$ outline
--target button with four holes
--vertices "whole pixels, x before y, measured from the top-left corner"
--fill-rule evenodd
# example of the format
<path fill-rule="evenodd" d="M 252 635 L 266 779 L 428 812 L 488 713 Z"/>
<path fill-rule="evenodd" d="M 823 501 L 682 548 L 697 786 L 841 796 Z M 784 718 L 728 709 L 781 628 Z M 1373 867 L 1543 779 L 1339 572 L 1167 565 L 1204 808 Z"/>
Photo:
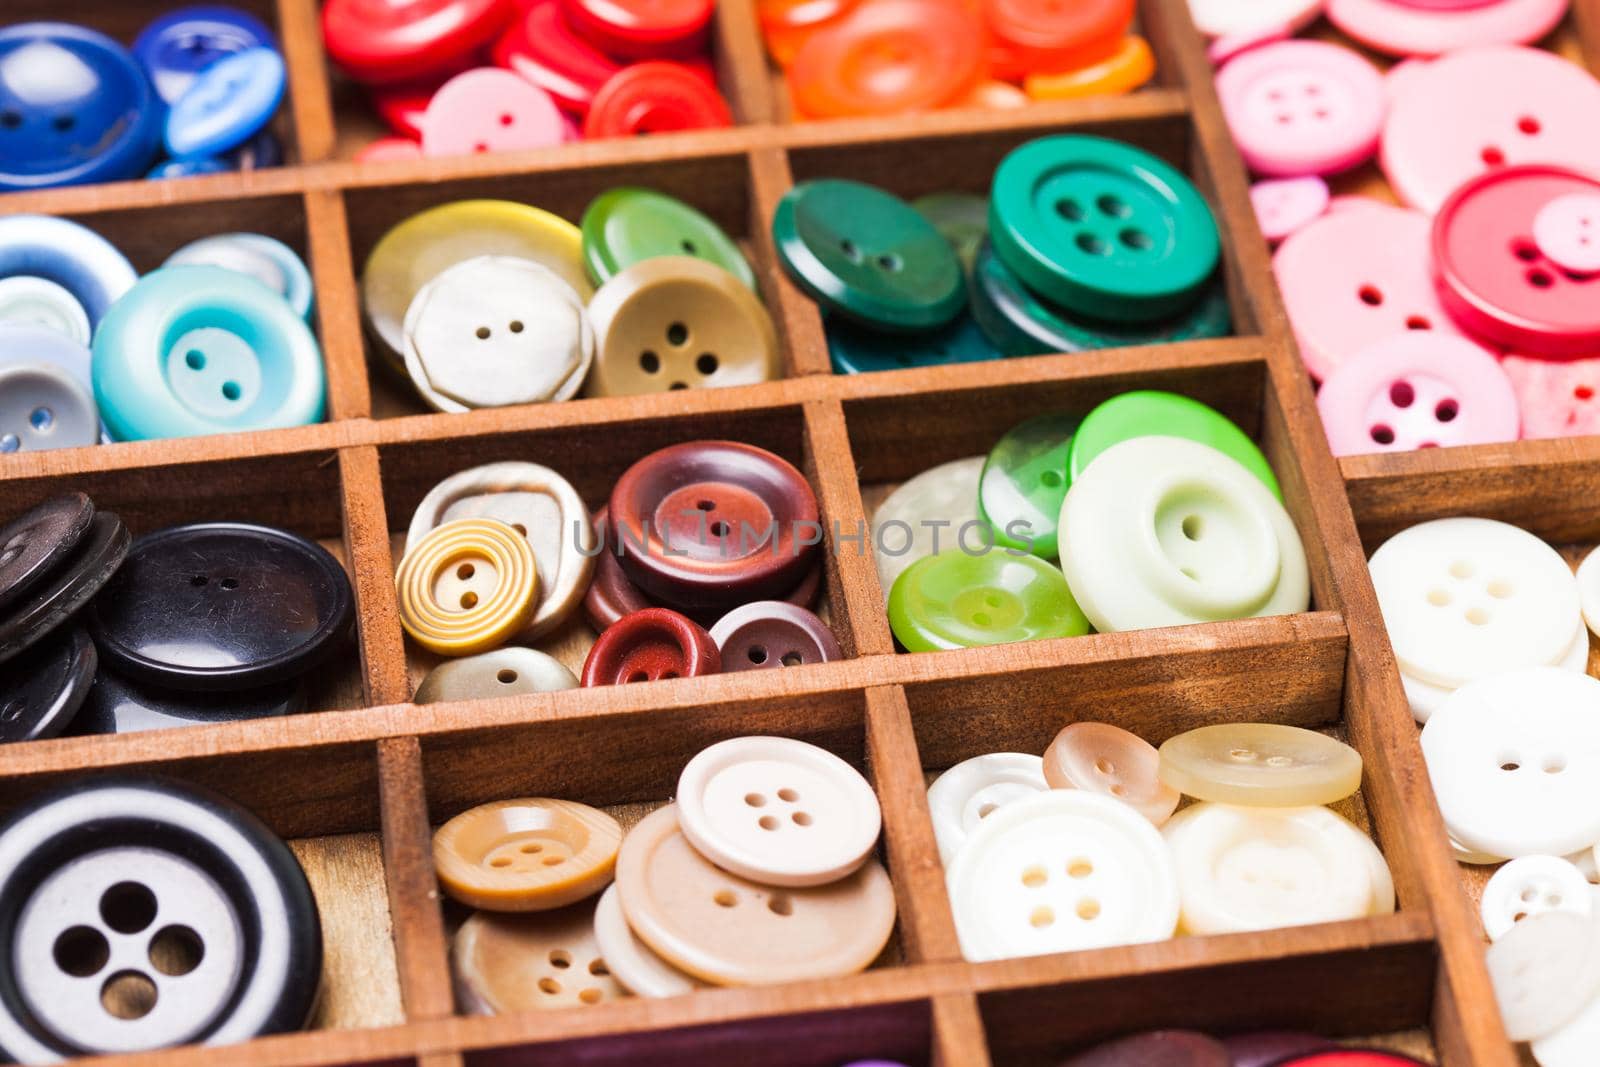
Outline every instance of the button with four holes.
<path fill-rule="evenodd" d="M 494 911 L 545 911 L 563 907 L 595 894 L 610 882 L 622 836 L 621 825 L 604 811 L 575 802 L 543 797 L 499 801 L 474 807 L 450 819 L 434 833 L 431 850 L 440 884 L 452 897 L 474 907 Z"/>
<path fill-rule="evenodd" d="M 493 649 L 526 627 L 536 611 L 539 580 L 535 556 L 526 538 L 509 525 L 493 518 L 464 518 L 441 524 L 408 549 L 396 573 L 400 616 L 404 630 L 425 647 L 442 655 L 464 655 Z"/>
<path fill-rule="evenodd" d="M 463 1009 L 476 1014 L 509 1014 L 542 1010 L 562 1010 L 621 999 L 626 992 L 606 966 L 595 938 L 591 908 L 578 907 L 531 915 L 510 915 L 479 911 L 467 919 L 456 933 L 452 944 L 451 969 Z"/>
<path fill-rule="evenodd" d="M 1259 174 L 1290 177 L 1341 172 L 1364 162 L 1376 150 L 1385 108 L 1383 80 L 1372 63 L 1351 50 L 1324 42 L 1294 40 L 1251 49 L 1227 63 L 1217 75 L 1216 87 L 1229 129 L 1247 164 Z"/>

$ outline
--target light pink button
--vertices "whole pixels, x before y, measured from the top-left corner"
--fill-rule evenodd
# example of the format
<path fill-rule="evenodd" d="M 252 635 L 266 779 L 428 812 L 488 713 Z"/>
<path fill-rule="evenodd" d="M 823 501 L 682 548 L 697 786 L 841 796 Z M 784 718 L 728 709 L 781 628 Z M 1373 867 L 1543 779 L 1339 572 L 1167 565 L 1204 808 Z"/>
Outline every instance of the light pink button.
<path fill-rule="evenodd" d="M 1274 255 L 1273 266 L 1304 359 L 1312 376 L 1324 381 L 1340 364 L 1379 339 L 1411 329 L 1459 333 L 1439 301 L 1430 273 L 1430 223 L 1422 214 L 1372 201 L 1363 202 L 1347 201 L 1286 239 Z"/>
<path fill-rule="evenodd" d="M 1438 55 L 1466 48 L 1495 44 L 1525 44 L 1542 38 L 1560 22 L 1568 7 L 1568 0 L 1490 0 L 1480 3 L 1443 0 L 1327 0 L 1328 19 L 1354 39 L 1374 49 L 1392 55 Z"/>
<path fill-rule="evenodd" d="M 1400 199 L 1431 214 L 1465 181 L 1494 167 L 1520 163 L 1551 163 L 1600 172 L 1600 140 L 1595 131 L 1595 116 L 1600 114 L 1600 82 L 1578 67 L 1550 53 L 1536 49 L 1495 46 L 1445 55 L 1408 75 L 1396 90 L 1382 134 L 1380 163 Z"/>
<path fill-rule="evenodd" d="M 1364 162 L 1376 149 L 1385 106 L 1382 76 L 1372 64 L 1349 49 L 1319 41 L 1292 40 L 1248 50 L 1228 63 L 1216 76 L 1216 88 L 1232 134 L 1247 164 L 1259 174 L 1278 176 L 1337 173 Z"/>
<path fill-rule="evenodd" d="M 1190 15 L 1197 29 L 1207 37 L 1250 36 L 1280 27 L 1291 33 L 1312 21 L 1320 14 L 1323 5 L 1322 0 L 1189 0 Z"/>
<path fill-rule="evenodd" d="M 1535 244 L 1546 257 L 1565 270 L 1585 274 L 1600 271 L 1600 196 L 1589 192 L 1558 197 L 1541 207 L 1534 219 L 1533 234 Z"/>
<path fill-rule="evenodd" d="M 1334 455 L 1413 450 L 1420 448 L 1510 441 L 1518 438 L 1519 408 L 1511 382 L 1494 358 L 1466 339 L 1429 331 L 1408 331 L 1379 340 L 1343 364 L 1323 384 L 1316 399 Z"/>
<path fill-rule="evenodd" d="M 1534 239 L 1535 219 L 1553 201 L 1571 196 L 1591 198 L 1600 192 L 1600 182 L 1571 170 L 1546 165 L 1500 168 L 1468 182 L 1446 202 L 1433 222 L 1432 244 L 1441 300 L 1456 322 L 1468 331 L 1511 350 L 1537 355 L 1578 357 L 1600 350 L 1600 274 L 1581 274 L 1566 270 L 1548 258 Z"/>
<path fill-rule="evenodd" d="M 1319 176 L 1260 181 L 1251 187 L 1250 196 L 1259 227 L 1268 242 L 1277 243 L 1321 216 L 1328 209 L 1330 194 L 1326 182 Z"/>
<path fill-rule="evenodd" d="M 1509 353 L 1501 363 L 1517 395 L 1522 416 L 1523 436 L 1527 438 L 1547 438 L 1600 434 L 1600 356 L 1569 360 L 1552 360 Z"/>
<path fill-rule="evenodd" d="M 548 93 L 513 73 L 496 68 L 480 68 L 460 74 L 443 85 L 434 96 L 422 121 L 422 151 L 431 157 L 529 149 L 561 144 L 566 131 L 561 114 Z"/>
<path fill-rule="evenodd" d="M 403 160 L 416 160 L 424 158 L 421 147 L 417 142 L 398 137 L 385 137 L 371 142 L 354 155 L 355 162 L 371 162 Z"/>
<path fill-rule="evenodd" d="M 1248 50 L 1287 39 L 1293 35 L 1294 27 L 1287 24 L 1280 24 L 1217 37 L 1207 46 L 1207 57 L 1213 65 L 1219 67 L 1234 57 Z"/>

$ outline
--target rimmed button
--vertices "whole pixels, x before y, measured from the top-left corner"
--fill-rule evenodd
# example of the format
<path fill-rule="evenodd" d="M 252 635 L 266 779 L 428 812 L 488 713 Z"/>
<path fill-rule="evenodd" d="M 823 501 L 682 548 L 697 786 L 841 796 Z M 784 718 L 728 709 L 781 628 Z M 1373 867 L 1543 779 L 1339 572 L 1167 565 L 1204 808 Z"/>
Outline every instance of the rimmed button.
<path fill-rule="evenodd" d="M 1247 164 L 1259 174 L 1284 177 L 1343 172 L 1365 161 L 1376 151 L 1386 106 L 1382 75 L 1370 62 L 1352 50 L 1321 41 L 1295 40 L 1269 44 L 1246 52 L 1227 63 L 1216 76 L 1216 87 L 1229 128 Z"/>
<path fill-rule="evenodd" d="M 610 882 L 622 836 L 621 825 L 603 811 L 576 802 L 545 798 L 524 798 L 479 805 L 452 818 L 435 832 L 432 845 L 435 868 L 444 889 L 456 899 L 472 906 L 493 911 L 544 911 L 562 907 L 595 894 Z"/>
<path fill-rule="evenodd" d="M 445 701 L 475 700 L 556 691 L 578 687 L 578 679 L 564 664 L 545 653 L 533 649 L 510 646 L 465 658 L 447 661 L 433 668 L 419 685 L 413 699 L 417 705 Z"/>
<path fill-rule="evenodd" d="M 474 914 L 457 930 L 452 947 L 452 970 L 466 1010 L 476 1014 L 512 1014 L 531 1011 L 571 1009 L 621 999 L 626 993 L 606 966 L 594 936 L 591 907 L 577 906 L 560 911 L 529 915 Z"/>
<path fill-rule="evenodd" d="M 379 84 L 413 79 L 449 67 L 490 42 L 513 17 L 518 5 L 508 0 L 333 0 L 322 8 L 322 35 L 331 59 L 359 81 Z"/>
<path fill-rule="evenodd" d="M 309 321 L 313 303 L 313 285 L 310 273 L 303 260 L 289 247 L 275 238 L 255 233 L 229 233 L 202 238 L 183 246 L 169 256 L 164 265 L 208 265 L 226 268 L 252 277 L 284 298 L 301 317 Z"/>
<path fill-rule="evenodd" d="M 91 342 L 91 331 L 87 314 L 82 304 L 64 287 L 49 279 L 23 274 L 0 278 L 0 325 L 22 325 L 48 328 L 85 347 Z"/>
<path fill-rule="evenodd" d="M 915 562 L 897 577 L 888 599 L 889 620 L 897 642 L 909 652 L 933 651 L 1078 636 L 1088 633 L 1089 623 L 1058 568 L 1036 557 L 1000 548 L 977 553 L 954 547 Z"/>
<path fill-rule="evenodd" d="M 57 365 L 41 363 L 34 365 L 15 364 L 0 366 L 0 453 L 79 447 L 95 444 L 100 440 L 101 426 L 93 393 L 77 378 Z"/>
<path fill-rule="evenodd" d="M 966 5 L 935 0 L 877 0 L 857 5 L 837 19 L 811 33 L 797 51 L 787 73 L 796 108 L 807 117 L 815 119 L 857 115 L 888 115 L 925 111 L 947 105 L 966 95 L 984 77 L 986 31 L 976 10 Z"/>
<path fill-rule="evenodd" d="M 536 611 L 539 578 L 535 555 L 526 538 L 509 525 L 493 518 L 464 518 L 441 524 L 409 548 L 397 572 L 400 618 L 405 631 L 426 648 L 443 655 L 459 656 L 493 649 L 526 627 Z"/>
<path fill-rule="evenodd" d="M 683 995 L 705 987 L 705 983 L 681 971 L 663 959 L 632 932 L 623 913 L 617 888 L 614 883 L 602 893 L 595 908 L 594 935 L 607 967 L 620 983 L 637 997 L 662 998 Z"/>
<path fill-rule="evenodd" d="M 1600 272 L 1600 192 L 1589 191 L 1556 197 L 1539 208 L 1533 223 L 1533 235 L 1535 243 L 1541 253 L 1563 270 L 1584 274 Z"/>
<path fill-rule="evenodd" d="M 720 671 L 720 653 L 710 634 L 682 614 L 663 608 L 647 608 L 625 616 L 604 631 L 589 652 L 581 674 L 582 686 L 587 687 L 659 680 L 712 674 Z"/>
<path fill-rule="evenodd" d="M 1530 439 L 1588 435 L 1600 432 L 1600 358 L 1552 359 L 1509 353 L 1500 363 L 1515 392 L 1521 417 L 1521 437 Z"/>
<path fill-rule="evenodd" d="M 706 260 L 737 277 L 752 290 L 757 289 L 753 271 L 737 245 L 714 221 L 687 203 L 653 190 L 635 187 L 619 187 L 608 190 L 590 202 L 581 219 L 585 262 L 592 276 L 601 284 L 622 270 L 644 260 L 664 256 L 692 256 Z"/>
<path fill-rule="evenodd" d="M 579 116 L 586 114 L 596 93 L 622 66 L 571 30 L 562 14 L 559 0 L 530 0 L 522 5 L 526 12 L 515 17 L 494 45 L 491 54 L 494 64 L 512 71 L 547 92 L 563 111 Z"/>
<path fill-rule="evenodd" d="M 1116 444 L 1139 437 L 1160 435 L 1181 438 L 1205 445 L 1228 456 L 1251 473 L 1279 499 L 1283 498 L 1274 473 L 1263 452 L 1235 423 L 1211 407 L 1181 394 L 1152 390 L 1135 390 L 1118 395 L 1096 406 L 1083 419 L 1069 447 L 1068 463 L 1070 480 L 1076 481 L 1097 457 Z"/>
<path fill-rule="evenodd" d="M 69 727 L 72 735 L 129 733 L 296 715 L 306 710 L 305 689 L 297 679 L 260 688 L 225 693 L 210 689 L 186 691 L 130 681 L 102 664 L 95 674 L 88 697 Z"/>
<path fill-rule="evenodd" d="M 977 499 L 985 456 L 974 456 L 945 463 L 916 474 L 893 491 L 876 509 L 871 522 L 874 539 L 874 559 L 882 593 L 887 601 L 900 574 L 913 564 L 946 548 L 971 524 L 979 521 Z"/>
<path fill-rule="evenodd" d="M 1155 57 L 1145 38 L 1130 34 L 1120 42 L 1112 53 L 1084 67 L 1062 73 L 1029 72 L 1024 81 L 1026 99 L 1043 101 L 1115 96 L 1130 93 L 1148 83 L 1155 73 Z"/>
<path fill-rule="evenodd" d="M 964 268 L 970 270 L 979 248 L 987 238 L 989 202 L 987 196 L 958 191 L 927 194 L 911 202 L 911 207 L 924 217 L 955 249 Z"/>
<path fill-rule="evenodd" d="M 421 144 L 424 156 L 433 157 L 481 154 L 486 152 L 528 150 L 561 144 L 566 139 L 564 121 L 553 99 L 544 90 L 512 72 L 495 68 L 478 68 L 459 74 L 447 81 L 433 95 L 421 120 Z"/>
<path fill-rule="evenodd" d="M 51 567 L 41 581 L 31 583 L 0 623 L 0 664 L 11 659 L 41 640 L 79 612 L 112 578 L 128 553 L 130 535 L 118 515 L 104 511 L 94 514 L 87 531 L 59 563 Z"/>
<path fill-rule="evenodd" d="M 1005 547 L 1020 550 L 1047 560 L 1057 558 L 1057 524 L 1067 489 L 1067 457 L 1072 438 L 1080 420 L 1076 415 L 1052 414 L 1034 417 L 1008 430 L 994 446 L 986 460 L 978 489 L 979 515 L 992 526 L 995 542 Z"/>
<path fill-rule="evenodd" d="M 722 617 L 709 630 L 719 647 L 724 671 L 780 668 L 832 661 L 841 658 L 842 652 L 832 631 L 819 617 L 807 609 L 787 601 L 755 601 L 735 609 Z"/>
<path fill-rule="evenodd" d="M 947 769 L 928 787 L 927 802 L 941 860 L 947 868 L 981 822 L 1002 806 L 1051 788 L 1043 775 L 1043 759 L 1033 754 L 1003 752 L 985 754 L 970 758 Z"/>
<path fill-rule="evenodd" d="M 586 139 L 601 139 L 732 126 L 734 118 L 727 102 L 704 76 L 683 64 L 661 61 L 646 61 L 622 68 L 606 82 L 594 96 L 584 120 L 583 135 Z"/>
<path fill-rule="evenodd" d="M 66 219 L 39 215 L 12 215 L 0 219 L 0 277 L 25 276 L 42 278 L 63 288 L 84 308 L 91 330 L 97 327 L 109 308 L 133 287 L 139 276 L 130 262 L 117 248 L 92 229 Z"/>
<path fill-rule="evenodd" d="M 0 669 L 0 743 L 43 739 L 58 736 L 71 725 L 87 697 L 95 679 L 97 660 L 95 646 L 82 627 L 72 626 L 42 646 L 37 646 L 27 661 L 16 660 Z"/>
<path fill-rule="evenodd" d="M 1160 747 L 1160 781 L 1170 788 L 1196 799 L 1254 807 L 1284 807 L 1333 804 L 1353 794 L 1360 786 L 1363 765 L 1360 754 L 1350 746 L 1323 734 L 1287 725 L 1268 723 L 1235 723 L 1202 727 L 1171 737 Z"/>
<path fill-rule="evenodd" d="M 1007 59 L 995 76 L 1011 80 L 1019 73 L 1066 71 L 1088 67 L 1113 51 L 1134 17 L 1133 0 L 1092 0 L 1068 6 L 1057 6 L 1045 0 L 985 0 L 982 7 L 988 31 Z"/>
<path fill-rule="evenodd" d="M 1448 0 L 1327 0 L 1326 13 L 1330 22 L 1352 38 L 1377 51 L 1396 56 L 1430 56 L 1494 45 L 1529 44 L 1547 36 L 1560 22 L 1568 10 L 1568 0 L 1488 0 L 1465 4 Z"/>
<path fill-rule="evenodd" d="M 1197 29 L 1208 37 L 1234 37 L 1287 27 L 1291 30 L 1312 20 L 1321 12 L 1322 0 L 1188 0 L 1189 11 Z"/>
<path fill-rule="evenodd" d="M 201 71 L 183 95 L 172 104 L 166 115 L 164 137 L 167 150 L 176 157 L 217 155 L 244 143 L 269 123 L 282 100 L 287 86 L 287 69 L 281 56 L 273 49 L 256 47 L 228 56 Z"/>
<path fill-rule="evenodd" d="M 702 51 L 714 6 L 713 0 L 620 0 L 608 3 L 601 0 L 561 0 L 561 11 L 576 31 L 609 54 L 630 59 L 689 58 Z"/>
<path fill-rule="evenodd" d="M 1561 857 L 1539 855 L 1521 857 L 1507 862 L 1493 874 L 1483 888 L 1480 910 L 1485 932 L 1492 942 L 1501 938 L 1516 924 L 1536 915 L 1559 910 L 1589 917 L 1593 909 L 1595 895 L 1583 873 L 1571 862 Z"/>
<path fill-rule="evenodd" d="M 1551 1037 L 1550 1046 L 1567 1048 L 1587 1055 L 1593 1043 L 1572 1040 L 1589 1034 L 1600 1021 L 1592 1007 L 1600 990 L 1600 925 L 1574 914 L 1557 911 L 1530 917 L 1519 923 L 1486 949 L 1485 962 L 1508 1037 L 1516 1041 L 1535 1041 Z M 1558 1037 L 1569 1024 L 1575 1024 L 1565 1038 Z M 1583 1063 L 1582 1058 L 1572 1058 L 1570 1067 Z M 1591 1021 L 1578 1024 L 1587 1015 Z M 1555 1061 L 1567 1067 L 1569 1061 Z"/>
<path fill-rule="evenodd" d="M 1047 749 L 1043 761 L 1043 774 L 1052 788 L 1083 789 L 1108 795 L 1129 805 L 1159 828 L 1171 817 L 1180 799 L 1179 791 L 1160 777 L 1158 751 L 1137 735 L 1108 723 L 1079 722 L 1070 724 L 1058 733 Z"/>
<path fill-rule="evenodd" d="M 81 492 L 69 492 L 45 501 L 0 526 L 0 610 L 7 609 L 33 590 L 70 557 L 89 529 L 96 510 L 89 498 Z"/>
<path fill-rule="evenodd" d="M 17 373 L 30 380 L 45 378 L 51 391 L 66 394 L 75 410 L 93 409 L 97 420 L 92 440 L 79 440 L 82 444 L 111 439 L 98 415 L 98 404 L 93 392 L 91 352 L 87 347 L 61 333 L 43 326 L 0 322 L 0 374 Z M 57 424 L 55 408 L 47 405 L 43 410 L 22 403 L 19 396 L 9 400 L 18 406 L 8 421 L 14 425 L 0 435 L 0 451 L 17 451 L 23 444 L 23 438 L 38 435 L 40 447 L 60 447 L 49 443 Z M 82 426 L 66 436 L 82 436 Z"/>
<path fill-rule="evenodd" d="M 277 41 L 270 29 L 251 14 L 234 8 L 203 5 L 180 8 L 162 15 L 145 26 L 133 43 L 132 52 L 143 66 L 158 96 L 167 104 L 175 103 L 201 72 L 222 58 L 256 47 L 277 48 Z"/>

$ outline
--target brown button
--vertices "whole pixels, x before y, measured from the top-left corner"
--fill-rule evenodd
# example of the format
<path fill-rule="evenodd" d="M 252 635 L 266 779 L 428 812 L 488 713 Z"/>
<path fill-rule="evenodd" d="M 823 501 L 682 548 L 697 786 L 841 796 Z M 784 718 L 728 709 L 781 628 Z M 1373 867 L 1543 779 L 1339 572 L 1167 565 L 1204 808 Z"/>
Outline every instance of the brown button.
<path fill-rule="evenodd" d="M 1106 723 L 1081 722 L 1071 724 L 1059 732 L 1044 755 L 1043 767 L 1045 779 L 1053 789 L 1074 788 L 1106 794 L 1127 803 L 1159 827 L 1172 816 L 1180 800 L 1179 792 L 1163 783 L 1158 776 L 1160 762 L 1157 750 L 1146 741 L 1126 730 Z"/>
<path fill-rule="evenodd" d="M 590 651 L 582 670 L 582 685 L 586 687 L 658 680 L 718 673 L 720 669 L 720 654 L 713 639 L 703 628 L 679 613 L 664 608 L 648 608 L 623 617 L 603 632 Z"/>
<path fill-rule="evenodd" d="M 585 389 L 592 396 L 636 395 L 678 389 L 745 385 L 770 380 L 780 374 L 779 350 L 772 318 L 750 288 L 728 271 L 704 260 L 685 255 L 646 258 L 614 275 L 595 294 L 587 309 L 597 337 L 597 356 Z"/>
<path fill-rule="evenodd" d="M 578 687 L 578 680 L 571 670 L 548 654 L 519 646 L 510 646 L 463 659 L 443 662 L 428 673 L 418 688 L 413 701 L 418 704 L 479 699 L 556 691 Z"/>
<path fill-rule="evenodd" d="M 883 866 L 871 859 L 845 879 L 813 888 L 777 889 L 723 871 L 697 852 L 679 830 L 676 805 L 669 805 L 644 818 L 629 834 L 618 857 L 617 886 L 626 919 L 636 935 L 667 961 L 691 975 L 719 985 L 749 985 L 841 976 L 862 971 L 880 954 L 893 929 L 896 911 L 893 890 Z"/>
<path fill-rule="evenodd" d="M 585 904 L 536 915 L 502 915 L 479 911 L 469 918 L 455 935 L 451 959 L 457 993 L 464 1009 L 476 1014 L 507 1014 L 532 1010 L 561 1009 L 613 1001 L 627 995 L 609 971 L 593 936 L 593 905 Z"/>
<path fill-rule="evenodd" d="M 709 632 L 721 650 L 724 671 L 768 669 L 831 661 L 842 657 L 841 648 L 828 626 L 813 612 L 783 601 L 757 601 L 735 609 L 719 619 Z"/>
<path fill-rule="evenodd" d="M 599 892 L 611 879 L 622 834 L 619 823 L 603 811 L 575 802 L 544 798 L 524 798 L 481 805 L 454 817 L 437 830 L 433 839 L 433 857 L 440 884 L 454 898 L 475 907 L 498 911 L 539 911 L 559 908 Z"/>

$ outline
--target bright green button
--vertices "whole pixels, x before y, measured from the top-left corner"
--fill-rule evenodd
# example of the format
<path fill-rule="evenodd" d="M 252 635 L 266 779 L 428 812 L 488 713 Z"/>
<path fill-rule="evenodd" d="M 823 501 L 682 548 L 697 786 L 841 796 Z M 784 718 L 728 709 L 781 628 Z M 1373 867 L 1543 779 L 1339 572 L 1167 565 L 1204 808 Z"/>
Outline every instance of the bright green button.
<path fill-rule="evenodd" d="M 666 256 L 694 256 L 723 268 L 754 290 L 757 284 L 751 267 L 737 245 L 716 223 L 695 208 L 672 197 L 644 188 L 624 187 L 608 190 L 590 203 L 581 220 L 582 246 L 586 269 L 597 284 L 602 284 L 625 268 L 643 260 Z"/>
<path fill-rule="evenodd" d="M 839 316 L 826 316 L 825 323 L 832 366 L 836 373 L 847 374 L 993 360 L 1002 357 L 968 314 L 963 313 L 950 323 L 933 331 L 918 334 L 888 333 L 861 326 Z"/>
<path fill-rule="evenodd" d="M 1058 555 L 1057 532 L 1062 503 L 1068 488 L 1067 465 L 1069 449 L 1079 418 L 1062 414 L 1051 414 L 1033 418 L 1011 429 L 999 440 L 989 454 L 980 478 L 978 500 L 980 517 L 992 524 L 996 543 L 1053 561 Z"/>
<path fill-rule="evenodd" d="M 894 636 L 907 651 L 935 651 L 1088 634 L 1089 624 L 1073 597 L 1060 569 L 1032 555 L 1015 555 L 1001 548 L 976 556 L 958 547 L 916 561 L 897 578 L 889 596 L 888 613 Z"/>
<path fill-rule="evenodd" d="M 977 255 L 970 288 L 971 314 L 994 345 L 1007 356 L 1065 353 L 1158 344 L 1226 336 L 1232 326 L 1225 289 L 1220 280 L 1208 284 L 1194 303 L 1174 317 L 1147 323 L 1110 323 L 1077 316 L 1038 298 L 996 257 L 990 244 L 983 245 Z"/>
<path fill-rule="evenodd" d="M 956 250 L 963 267 L 970 270 L 980 246 L 988 235 L 989 202 L 987 197 L 963 192 L 945 192 L 926 195 L 913 201 L 911 206 L 933 225 Z"/>
<path fill-rule="evenodd" d="M 1270 464 L 1255 443 L 1229 419 L 1206 405 L 1185 396 L 1163 391 L 1133 391 L 1111 398 L 1093 409 L 1081 422 L 1068 453 L 1069 480 L 1076 480 L 1095 458 L 1115 444 L 1134 437 L 1163 436 L 1184 438 L 1210 446 L 1235 460 L 1254 475 L 1281 500 L 1282 493 Z"/>
<path fill-rule="evenodd" d="M 798 184 L 779 202 L 772 225 L 779 258 L 797 285 L 825 308 L 877 329 L 906 332 L 930 330 L 953 320 L 965 304 L 963 274 L 954 249 L 932 224 L 904 201 L 876 187 L 852 181 L 822 180 Z"/>
<path fill-rule="evenodd" d="M 1220 254 L 1219 236 L 1210 210 L 1191 182 L 1175 168 L 1151 154 L 1118 142 L 1078 134 L 1039 138 L 1011 152 L 996 171 L 992 189 L 990 232 L 997 255 L 1027 286 L 1073 313 L 1122 322 L 1150 322 L 1181 312 L 1215 270 Z"/>

